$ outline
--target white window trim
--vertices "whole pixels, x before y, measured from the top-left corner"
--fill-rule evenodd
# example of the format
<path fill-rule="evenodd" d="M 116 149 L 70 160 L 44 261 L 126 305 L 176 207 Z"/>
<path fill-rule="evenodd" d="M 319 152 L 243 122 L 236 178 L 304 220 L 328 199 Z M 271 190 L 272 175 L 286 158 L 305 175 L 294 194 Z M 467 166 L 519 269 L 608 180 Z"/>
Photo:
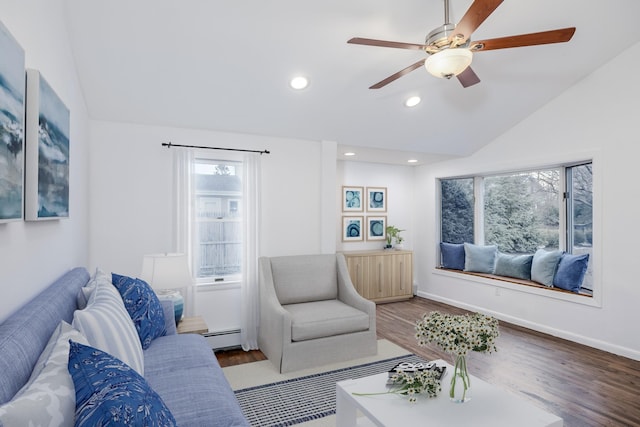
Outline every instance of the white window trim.
<path fill-rule="evenodd" d="M 520 292 L 595 307 L 602 307 L 604 303 L 602 276 L 603 261 L 602 250 L 603 245 L 602 226 L 603 211 L 602 206 L 602 174 L 600 168 L 602 157 L 598 150 L 572 154 L 556 155 L 554 160 L 544 159 L 536 159 L 535 161 L 509 164 L 502 167 L 494 167 L 489 170 L 474 170 L 463 173 L 437 177 L 436 184 L 442 179 L 447 179 L 493 175 L 525 170 L 544 169 L 588 162 L 592 162 L 593 172 L 592 190 L 593 194 L 593 241 L 598 243 L 592 249 L 593 265 L 593 297 L 587 297 L 580 295 L 574 295 L 549 289 L 539 288 L 487 278 L 458 273 L 437 268 L 440 263 L 441 255 L 439 247 L 439 241 L 441 234 L 441 199 L 440 186 L 436 185 L 437 189 L 435 234 L 436 238 L 436 256 L 434 260 L 435 264 L 432 270 L 432 275 L 439 275 L 489 286 L 510 289 Z M 477 197 L 474 203 L 479 203 Z M 474 181 L 474 193 L 476 187 Z"/>

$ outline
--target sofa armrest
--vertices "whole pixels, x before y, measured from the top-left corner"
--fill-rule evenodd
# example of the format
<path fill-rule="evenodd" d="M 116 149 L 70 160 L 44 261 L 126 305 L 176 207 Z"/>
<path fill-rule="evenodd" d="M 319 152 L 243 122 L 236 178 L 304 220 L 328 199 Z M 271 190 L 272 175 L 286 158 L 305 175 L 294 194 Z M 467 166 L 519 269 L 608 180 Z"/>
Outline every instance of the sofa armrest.
<path fill-rule="evenodd" d="M 164 315 L 165 323 L 165 335 L 173 335 L 177 334 L 177 331 L 175 321 L 175 315 L 173 302 L 169 300 L 161 300 L 160 302 L 162 306 Z"/>
<path fill-rule="evenodd" d="M 361 296 L 356 290 L 351 280 L 344 255 L 340 253 L 336 254 L 337 260 L 338 286 L 338 299 L 346 304 L 347 304 L 368 314 L 370 318 L 370 329 L 375 331 L 376 319 L 376 307 L 375 303 Z"/>

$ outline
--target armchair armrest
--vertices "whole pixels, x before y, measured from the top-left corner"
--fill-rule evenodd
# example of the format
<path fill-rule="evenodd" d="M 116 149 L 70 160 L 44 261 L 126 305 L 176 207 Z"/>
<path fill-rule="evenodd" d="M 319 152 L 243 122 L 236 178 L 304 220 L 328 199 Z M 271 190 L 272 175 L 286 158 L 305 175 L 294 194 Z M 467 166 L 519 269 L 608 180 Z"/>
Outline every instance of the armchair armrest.
<path fill-rule="evenodd" d="M 337 256 L 338 288 L 338 299 L 342 302 L 369 314 L 370 318 L 370 327 L 375 330 L 376 321 L 376 307 L 375 303 L 365 298 L 358 294 L 351 280 L 344 255 L 338 252 Z"/>
<path fill-rule="evenodd" d="M 270 359 L 281 360 L 282 354 L 282 343 L 291 343 L 291 315 L 281 305 L 276 295 L 271 268 L 270 259 L 262 256 L 259 260 L 260 307 L 259 346 L 263 353 Z"/>

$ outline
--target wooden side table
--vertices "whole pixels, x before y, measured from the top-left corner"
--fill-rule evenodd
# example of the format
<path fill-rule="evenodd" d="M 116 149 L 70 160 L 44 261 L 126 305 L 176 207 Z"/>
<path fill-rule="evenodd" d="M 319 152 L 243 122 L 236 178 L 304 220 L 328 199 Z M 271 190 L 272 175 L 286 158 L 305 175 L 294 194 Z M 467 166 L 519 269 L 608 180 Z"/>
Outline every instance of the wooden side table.
<path fill-rule="evenodd" d="M 185 317 L 178 323 L 177 328 L 177 333 L 182 334 L 190 333 L 199 334 L 205 334 L 209 332 L 207 324 L 202 316 L 195 316 L 191 317 Z"/>

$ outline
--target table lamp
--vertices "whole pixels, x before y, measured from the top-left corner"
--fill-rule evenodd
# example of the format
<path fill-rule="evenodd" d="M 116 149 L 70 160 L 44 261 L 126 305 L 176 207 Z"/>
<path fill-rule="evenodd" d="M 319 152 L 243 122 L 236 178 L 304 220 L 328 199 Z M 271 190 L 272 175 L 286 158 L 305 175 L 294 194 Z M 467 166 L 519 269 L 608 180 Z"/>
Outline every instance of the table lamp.
<path fill-rule="evenodd" d="M 154 290 L 160 300 L 171 300 L 174 305 L 174 311 L 176 324 L 182 319 L 184 308 L 184 298 L 176 288 L 182 288 L 188 286 L 193 282 L 188 268 L 188 264 L 186 255 L 181 253 L 163 253 L 161 254 L 152 254 L 144 255 L 143 260 L 142 270 L 140 278 L 148 283 Z"/>

